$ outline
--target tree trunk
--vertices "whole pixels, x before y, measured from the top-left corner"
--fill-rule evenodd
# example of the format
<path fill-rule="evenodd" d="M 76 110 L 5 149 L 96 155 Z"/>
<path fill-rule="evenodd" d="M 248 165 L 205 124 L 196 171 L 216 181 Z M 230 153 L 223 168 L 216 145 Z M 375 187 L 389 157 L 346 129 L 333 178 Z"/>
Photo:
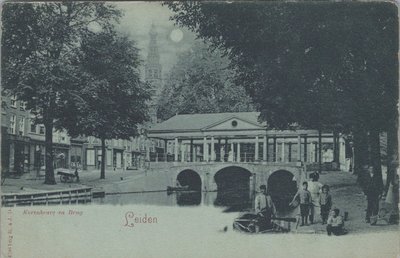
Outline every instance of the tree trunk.
<path fill-rule="evenodd" d="M 354 173 L 360 176 L 363 172 L 363 167 L 368 164 L 368 139 L 367 134 L 365 130 L 360 128 L 356 128 L 354 132 Z"/>
<path fill-rule="evenodd" d="M 338 133 L 335 129 L 333 132 L 333 162 L 337 163 L 338 165 L 339 161 L 339 143 L 338 145 L 339 135 Z"/>
<path fill-rule="evenodd" d="M 398 131 L 397 125 L 399 120 L 396 118 L 389 126 L 387 134 L 387 186 L 386 191 L 391 190 L 391 193 L 387 192 L 386 196 L 392 195 L 392 209 L 389 222 L 398 224 L 399 219 L 399 212 L 398 208 L 399 198 L 399 179 L 397 173 L 398 168 L 399 164 L 398 137 L 397 133 Z M 392 188 L 388 187 L 392 184 Z"/>
<path fill-rule="evenodd" d="M 44 123 L 45 129 L 45 162 L 46 166 L 45 177 L 45 184 L 49 184 L 51 185 L 56 184 L 54 173 L 53 160 L 54 162 L 53 149 L 53 121 L 51 118 L 47 118 Z"/>
<path fill-rule="evenodd" d="M 386 181 L 387 188 L 391 183 L 396 181 L 396 175 L 397 169 L 399 165 L 399 158 L 398 143 L 397 126 L 394 124 L 391 125 L 392 128 L 389 128 L 387 134 L 387 183 Z"/>
<path fill-rule="evenodd" d="M 101 139 L 102 146 L 101 149 L 102 149 L 101 166 L 101 172 L 100 179 L 105 179 L 105 160 L 106 152 L 105 139 L 103 136 Z"/>
<path fill-rule="evenodd" d="M 373 167 L 374 175 L 374 180 L 376 180 L 376 185 L 379 185 L 381 189 L 383 189 L 383 185 L 382 172 L 381 165 L 380 144 L 380 138 L 379 131 L 373 128 L 370 132 L 369 136 L 370 150 L 371 150 L 370 157 L 371 157 L 370 162 Z"/>
<path fill-rule="evenodd" d="M 321 173 L 322 171 L 322 131 L 320 128 L 318 131 L 318 163 L 319 161 L 318 172 Z"/>

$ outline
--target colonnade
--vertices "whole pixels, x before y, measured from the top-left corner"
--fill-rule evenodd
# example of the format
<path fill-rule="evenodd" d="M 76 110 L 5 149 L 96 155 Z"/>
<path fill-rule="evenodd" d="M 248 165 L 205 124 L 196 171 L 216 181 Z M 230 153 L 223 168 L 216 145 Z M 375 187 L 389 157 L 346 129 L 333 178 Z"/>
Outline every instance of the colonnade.
<path fill-rule="evenodd" d="M 320 159 L 318 152 L 319 147 L 316 138 L 309 142 L 310 137 L 307 135 L 282 136 L 260 135 L 253 138 L 238 136 L 234 138 L 210 136 L 203 137 L 202 139 L 179 139 L 177 136 L 174 140 L 174 162 L 200 161 L 207 162 L 221 161 L 240 162 L 253 161 L 257 162 L 261 161 L 265 162 L 269 161 L 276 162 L 295 162 L 299 161 L 316 162 Z M 182 142 L 185 142 L 186 148 L 181 148 Z"/>

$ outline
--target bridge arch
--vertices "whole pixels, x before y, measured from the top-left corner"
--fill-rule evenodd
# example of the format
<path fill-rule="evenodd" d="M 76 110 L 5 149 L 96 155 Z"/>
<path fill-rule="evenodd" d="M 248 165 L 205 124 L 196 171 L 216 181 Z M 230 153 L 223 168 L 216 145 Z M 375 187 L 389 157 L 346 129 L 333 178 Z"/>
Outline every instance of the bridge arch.
<path fill-rule="evenodd" d="M 297 191 L 297 184 L 295 175 L 291 172 L 287 170 L 282 169 L 273 172 L 269 177 L 267 183 L 267 193 L 271 196 L 278 211 L 284 211 L 289 209 L 289 204 Z"/>
<path fill-rule="evenodd" d="M 190 190 L 201 191 L 202 187 L 202 181 L 200 175 L 195 171 L 191 169 L 185 169 L 178 173 L 176 180 L 178 181 L 181 186 L 189 186 L 189 188 Z"/>
<path fill-rule="evenodd" d="M 218 206 L 228 206 L 233 210 L 237 209 L 239 210 L 243 207 L 251 206 L 250 180 L 252 174 L 248 169 L 238 166 L 229 166 L 221 169 L 216 172 L 214 176 L 214 180 L 217 186 L 217 197 L 214 204 Z"/>

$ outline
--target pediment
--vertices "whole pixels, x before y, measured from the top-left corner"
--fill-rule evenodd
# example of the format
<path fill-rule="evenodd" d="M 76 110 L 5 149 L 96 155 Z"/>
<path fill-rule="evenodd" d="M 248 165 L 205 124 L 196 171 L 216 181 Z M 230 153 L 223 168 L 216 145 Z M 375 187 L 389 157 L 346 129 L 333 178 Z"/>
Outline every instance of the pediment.
<path fill-rule="evenodd" d="M 260 124 L 248 121 L 244 119 L 235 117 L 231 117 L 231 118 L 221 121 L 218 122 L 207 127 L 202 130 L 206 131 L 233 130 L 239 130 L 237 131 L 244 130 L 249 130 L 256 129 L 254 130 L 264 129 L 264 126 Z"/>

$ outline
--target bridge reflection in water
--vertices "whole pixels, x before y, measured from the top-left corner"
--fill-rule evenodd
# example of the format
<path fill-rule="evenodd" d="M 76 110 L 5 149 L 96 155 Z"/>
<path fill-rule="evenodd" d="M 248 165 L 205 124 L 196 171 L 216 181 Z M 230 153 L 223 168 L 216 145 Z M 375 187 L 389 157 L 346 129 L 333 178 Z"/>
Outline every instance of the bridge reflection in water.
<path fill-rule="evenodd" d="M 116 204 L 124 205 L 127 204 L 141 204 L 175 206 L 197 206 L 202 205 L 220 207 L 226 208 L 226 212 L 249 211 L 254 207 L 254 201 L 255 193 L 251 186 L 251 173 L 247 170 L 240 167 L 228 167 L 217 172 L 214 177 L 216 183 L 218 187 L 218 191 L 212 192 L 201 192 L 201 181 L 197 174 L 191 170 L 186 170 L 179 174 L 177 179 L 181 185 L 189 185 L 192 191 L 171 193 L 161 192 L 155 192 L 139 193 L 107 195 L 101 199 L 93 199 L 93 203 Z M 290 211 L 288 204 L 290 202 L 297 190 L 297 183 L 293 179 L 293 174 L 285 170 L 278 170 L 271 175 L 266 183 L 268 191 L 277 207 L 278 211 L 286 213 Z"/>

